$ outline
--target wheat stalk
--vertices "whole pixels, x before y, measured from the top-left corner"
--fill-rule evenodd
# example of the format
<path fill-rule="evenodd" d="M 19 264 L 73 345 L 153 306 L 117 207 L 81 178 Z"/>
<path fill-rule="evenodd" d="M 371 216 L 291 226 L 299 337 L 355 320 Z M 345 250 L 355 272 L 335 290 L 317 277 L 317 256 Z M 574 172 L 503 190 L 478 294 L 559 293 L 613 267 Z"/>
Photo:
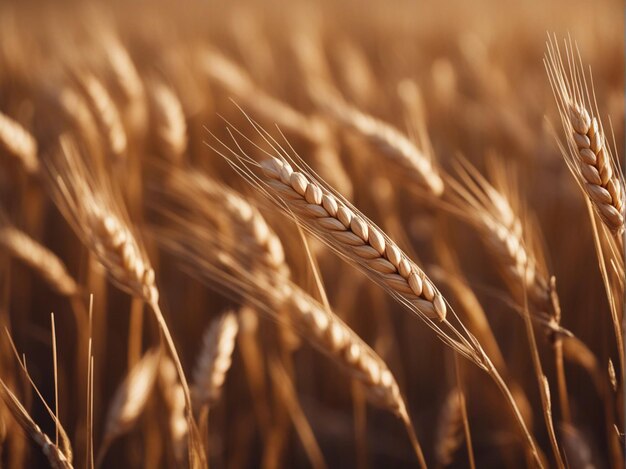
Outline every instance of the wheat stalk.
<path fill-rule="evenodd" d="M 301 333 L 303 337 L 321 351 L 328 354 L 350 371 L 351 375 L 365 384 L 373 401 L 397 414 L 405 414 L 405 406 L 394 378 L 382 360 L 346 325 L 335 315 L 302 290 L 285 279 L 276 283 L 274 270 L 257 262 L 257 268 L 251 271 L 247 267 L 251 258 L 264 256 L 246 245 L 232 246 L 229 252 L 222 251 L 223 241 L 211 228 L 207 229 L 205 220 L 179 213 L 170 213 L 170 221 L 178 226 L 178 230 L 164 229 L 155 230 L 156 239 L 163 247 L 172 252 L 188 267 L 192 275 L 217 283 L 235 293 L 242 295 L 246 301 L 280 321 L 283 317 L 276 312 L 280 310 L 288 311 L 289 324 Z"/>

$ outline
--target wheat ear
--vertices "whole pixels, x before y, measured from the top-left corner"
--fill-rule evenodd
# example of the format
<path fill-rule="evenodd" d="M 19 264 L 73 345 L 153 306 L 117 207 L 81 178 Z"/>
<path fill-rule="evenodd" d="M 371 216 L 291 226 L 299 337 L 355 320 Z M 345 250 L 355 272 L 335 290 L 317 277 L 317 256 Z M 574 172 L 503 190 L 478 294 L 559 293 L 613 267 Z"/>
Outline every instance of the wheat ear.
<path fill-rule="evenodd" d="M 199 449 L 193 420 L 191 399 L 183 367 L 177 352 L 176 347 L 158 302 L 159 292 L 155 282 L 155 275 L 144 248 L 132 230 L 123 204 L 120 200 L 103 168 L 96 165 L 89 170 L 81 159 L 75 144 L 65 136 L 61 136 L 61 150 L 47 164 L 50 186 L 54 200 L 66 219 L 83 242 L 95 255 L 99 262 L 104 265 L 111 279 L 122 289 L 147 302 L 150 306 L 158 323 L 163 338 L 176 365 L 180 381 L 184 391 L 188 420 L 193 432 L 190 441 L 190 456 L 197 456 L 202 463 L 203 453 L 198 453 Z"/>
<path fill-rule="evenodd" d="M 203 337 L 201 350 L 193 373 L 192 398 L 195 410 L 204 407 L 209 407 L 219 399 L 226 375 L 231 365 L 235 342 L 239 327 L 237 317 L 233 310 L 212 321 Z"/>
<path fill-rule="evenodd" d="M 189 436 L 189 423 L 186 417 L 184 389 L 179 382 L 175 364 L 169 357 L 163 356 L 160 360 L 158 378 L 162 394 L 169 412 L 168 420 L 170 435 L 172 439 L 174 452 L 178 462 L 181 463 L 185 460 L 185 452 L 187 440 Z"/>
<path fill-rule="evenodd" d="M 435 450 L 437 462 L 441 466 L 449 466 L 453 461 L 454 455 L 464 441 L 463 426 L 463 419 L 460 399 L 463 398 L 459 389 L 454 388 L 447 394 L 440 411 L 437 426 L 437 433 Z"/>
<path fill-rule="evenodd" d="M 290 156 L 274 139 L 257 124 L 248 118 L 249 122 L 271 148 L 272 154 L 257 146 L 236 129 L 227 128 L 237 148 L 237 152 L 219 141 L 223 147 L 212 149 L 227 159 L 235 169 L 262 193 L 287 213 L 295 216 L 312 233 L 388 291 L 391 296 L 420 317 L 436 333 L 437 337 L 458 353 L 464 356 L 489 374 L 504 396 L 514 415 L 520 430 L 537 465 L 543 468 L 543 463 L 535 441 L 528 429 L 510 391 L 476 339 L 472 336 L 453 313 L 461 328 L 461 332 L 446 319 L 447 306 L 442 296 L 422 271 L 385 235 L 368 219 L 338 194 L 322 184 L 304 169 L 294 170 L 287 161 Z M 233 130 L 263 153 L 264 157 L 260 164 L 247 155 L 234 135 Z M 441 329 L 431 318 L 437 318 L 447 330 Z"/>
<path fill-rule="evenodd" d="M 52 468 L 57 469 L 72 469 L 72 464 L 58 446 L 54 444 L 35 422 L 16 396 L 6 385 L 1 379 L 0 381 L 0 396 L 5 403 L 10 413 L 29 436 L 42 450 Z"/>
<path fill-rule="evenodd" d="M 494 160 L 490 160 L 496 182 L 503 188 L 498 188 L 484 177 L 467 161 L 461 159 L 457 167 L 460 183 L 450 178 L 449 183 L 453 211 L 473 225 L 481 235 L 495 260 L 501 265 L 505 278 L 518 299 L 521 295 L 523 286 L 532 299 L 543 305 L 549 300 L 549 286 L 542 258 L 536 256 L 534 251 L 525 239 L 524 224 L 514 205 L 516 200 L 515 193 L 507 194 L 504 189 L 512 192 L 510 179 L 506 177 L 504 168 Z"/>
<path fill-rule="evenodd" d="M 544 62 L 566 134 L 568 151 L 563 152 L 564 159 L 580 187 L 587 196 L 605 225 L 615 234 L 621 234 L 624 228 L 624 179 L 616 159 L 607 143 L 602 124 L 597 117 L 597 104 L 592 90 L 590 94 L 586 76 L 578 50 L 574 51 L 571 41 L 565 43 L 565 64 L 556 39 L 549 38 Z"/>
<path fill-rule="evenodd" d="M 355 130 L 380 149 L 383 154 L 407 176 L 414 180 L 430 194 L 438 197 L 444 192 L 444 183 L 435 165 L 406 135 L 391 125 L 361 111 L 355 107 L 350 105 L 339 95 L 330 91 L 325 87 L 313 87 L 312 95 L 318 106 L 344 125 Z"/>
<path fill-rule="evenodd" d="M 138 363 L 137 362 L 117 389 L 108 410 L 102 445 L 97 458 L 97 467 L 102 462 L 108 448 L 113 441 L 128 431 L 137 421 L 141 415 L 152 393 L 157 374 L 160 356 L 160 351 L 156 349 L 147 352 Z"/>
<path fill-rule="evenodd" d="M 0 146 L 13 157 L 17 160 L 28 174 L 35 174 L 39 171 L 38 148 L 35 138 L 23 127 L 17 122 L 5 114 L 0 111 Z"/>
<path fill-rule="evenodd" d="M 119 160 L 124 159 L 126 154 L 128 143 L 128 139 L 118 110 L 112 98 L 103 83 L 90 73 L 84 73 L 79 79 L 88 100 L 101 131 L 105 137 L 107 142 L 107 147 L 114 159 Z"/>
<path fill-rule="evenodd" d="M 148 85 L 148 92 L 150 100 L 151 118 L 152 126 L 158 141 L 157 150 L 166 158 L 173 163 L 180 163 L 183 157 L 187 147 L 187 126 L 183 109 L 180 101 L 174 90 L 162 81 L 157 79 L 152 79 Z"/>
<path fill-rule="evenodd" d="M 25 233 L 12 226 L 4 225 L 0 227 L 0 245 L 5 249 L 14 257 L 18 259 L 30 267 L 56 291 L 60 294 L 68 297 L 75 296 L 78 292 L 79 288 L 76 282 L 68 272 L 62 260 L 56 256 L 53 252 L 30 237 Z"/>

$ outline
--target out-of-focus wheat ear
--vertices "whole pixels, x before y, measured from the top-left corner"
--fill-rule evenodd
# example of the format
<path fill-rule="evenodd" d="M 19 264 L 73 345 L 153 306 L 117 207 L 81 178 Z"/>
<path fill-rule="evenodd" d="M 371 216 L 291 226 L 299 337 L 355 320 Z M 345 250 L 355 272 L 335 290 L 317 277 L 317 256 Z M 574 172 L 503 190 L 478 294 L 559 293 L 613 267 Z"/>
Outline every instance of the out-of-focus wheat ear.
<path fill-rule="evenodd" d="M 71 469 L 73 466 L 66 456 L 57 445 L 55 445 L 33 420 L 19 400 L 11 390 L 6 385 L 4 381 L 0 380 L 0 395 L 5 403 L 8 410 L 18 423 L 35 443 L 39 446 L 46 457 L 51 466 L 56 469 Z"/>
<path fill-rule="evenodd" d="M 131 369 L 125 379 L 118 387 L 113 397 L 107 413 L 105 428 L 101 447 L 98 453 L 96 466 L 100 467 L 108 449 L 113 441 L 131 429 L 138 420 L 151 396 L 157 376 L 160 357 L 161 353 L 159 349 L 154 349 L 145 353 L 141 360 Z"/>
<path fill-rule="evenodd" d="M 489 161 L 493 184 L 466 160 L 459 160 L 456 166 L 459 181 L 448 177 L 448 184 L 452 211 L 465 220 L 471 223 L 479 232 L 491 254 L 501 267 L 504 277 L 517 301 L 521 302 L 525 290 L 531 300 L 545 307 L 549 300 L 549 282 L 543 257 L 533 241 L 534 237 L 532 224 L 523 221 L 519 212 L 514 178 L 497 159 L 491 157 Z"/>
<path fill-rule="evenodd" d="M 232 356 L 239 327 L 236 312 L 230 311 L 212 321 L 203 336 L 202 347 L 197 359 L 193 374 L 193 382 L 191 390 L 194 409 L 199 410 L 203 407 L 210 407 L 219 399 L 229 369 L 232 363 Z"/>
<path fill-rule="evenodd" d="M 36 141 L 32 134 L 16 121 L 0 111 L 0 147 L 20 164 L 27 173 L 33 175 L 39 173 L 40 165 L 38 155 L 38 146 Z"/>
<path fill-rule="evenodd" d="M 92 74 L 88 72 L 79 77 L 80 82 L 91 107 L 94 116 L 102 133 L 105 137 L 108 150 L 115 161 L 120 161 L 125 159 L 127 150 L 128 140 L 120 115 L 115 103 L 103 83 Z"/>
<path fill-rule="evenodd" d="M 586 74 L 577 46 L 570 41 L 564 41 L 565 52 L 562 56 L 556 37 L 549 36 L 546 55 L 544 61 L 548 76 L 558 107 L 564 129 L 566 134 L 567 150 L 563 152 L 563 157 L 581 189 L 587 196 L 604 224 L 615 234 L 620 235 L 624 229 L 624 211 L 625 201 L 624 178 L 618 161 L 607 142 L 606 135 L 601 122 L 597 117 L 598 113 L 591 73 Z M 587 82 L 588 77 L 591 82 L 591 87 Z"/>
<path fill-rule="evenodd" d="M 124 114 L 127 123 L 131 126 L 135 133 L 142 134 L 147 124 L 146 119 L 146 95 L 143 82 L 137 70 L 129 53 L 120 40 L 112 33 L 109 32 L 102 35 L 102 42 L 104 51 L 108 60 L 116 87 L 121 91 L 125 101 Z"/>
<path fill-rule="evenodd" d="M 462 398 L 459 388 L 454 388 L 447 394 L 440 411 L 437 424 L 435 450 L 437 463 L 442 467 L 449 466 L 453 462 L 455 454 L 458 450 L 464 441 L 463 424 L 463 418 L 460 399 Z"/>
<path fill-rule="evenodd" d="M 99 130 L 98 125 L 85 96 L 74 86 L 66 85 L 59 91 L 57 99 L 59 107 L 71 123 L 71 127 L 79 138 L 83 141 L 89 150 L 91 157 L 97 160 L 102 158 L 104 149 Z"/>
<path fill-rule="evenodd" d="M 163 356 L 159 365 L 159 384 L 169 412 L 168 420 L 169 426 L 169 431 L 175 456 L 179 464 L 184 464 L 187 453 L 187 439 L 189 435 L 189 423 L 186 417 L 184 392 L 178 378 L 175 364 L 169 357 Z"/>
<path fill-rule="evenodd" d="M 149 96 L 151 125 L 156 138 L 156 146 L 155 150 L 174 164 L 180 164 L 183 158 L 188 144 L 187 137 L 187 126 L 185 116 L 181 102 L 173 89 L 160 79 L 152 79 L 147 86 Z"/>
<path fill-rule="evenodd" d="M 47 248 L 31 238 L 25 233 L 12 226 L 3 224 L 0 213 L 0 246 L 6 250 L 10 255 L 24 263 L 30 267 L 54 290 L 64 296 L 73 297 L 78 293 L 79 288 L 76 282 L 68 272 L 62 260 Z"/>
<path fill-rule="evenodd" d="M 201 56 L 200 62 L 209 77 L 235 95 L 236 102 L 254 114 L 276 124 L 281 130 L 300 136 L 316 147 L 311 155 L 322 174 L 346 192 L 346 196 L 351 196 L 353 190 L 350 178 L 345 170 L 334 141 L 334 137 L 327 122 L 319 116 L 306 116 L 286 103 L 268 94 L 257 86 L 245 70 L 222 54 L 209 48 Z"/>
<path fill-rule="evenodd" d="M 431 159 L 414 144 L 408 137 L 395 127 L 362 111 L 346 102 L 339 94 L 328 91 L 326 87 L 315 87 L 312 92 L 312 97 L 318 106 L 343 125 L 353 129 L 369 141 L 380 150 L 382 155 L 388 158 L 390 162 L 401 171 L 402 176 L 414 181 L 429 194 L 436 197 L 441 196 L 444 190 L 444 182 L 437 168 Z"/>

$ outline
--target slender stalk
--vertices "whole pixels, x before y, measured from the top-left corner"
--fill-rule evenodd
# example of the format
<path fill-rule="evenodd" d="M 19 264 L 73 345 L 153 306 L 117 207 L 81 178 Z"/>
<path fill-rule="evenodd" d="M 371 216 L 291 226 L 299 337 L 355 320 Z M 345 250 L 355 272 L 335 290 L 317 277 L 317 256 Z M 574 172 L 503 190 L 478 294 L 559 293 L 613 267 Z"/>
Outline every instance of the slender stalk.
<path fill-rule="evenodd" d="M 454 353 L 455 372 L 457 381 L 457 385 L 460 391 L 458 394 L 459 398 L 459 402 L 462 414 L 463 424 L 468 455 L 468 459 L 471 469 L 475 469 L 475 461 L 473 448 L 470 428 L 466 404 L 464 387 L 460 371 L 460 366 L 458 356 Z"/>
<path fill-rule="evenodd" d="M 402 417 L 402 420 L 404 424 L 411 443 L 419 463 L 421 469 L 427 469 L 427 466 L 422 449 L 416 434 L 413 426 L 409 418 L 407 413 L 405 412 Z"/>
<path fill-rule="evenodd" d="M 534 369 L 537 377 L 542 404 L 545 423 L 547 428 L 552 449 L 557 465 L 560 469 L 564 469 L 565 467 L 558 445 L 552 419 L 550 398 L 549 393 L 549 386 L 546 378 L 543 372 L 533 327 L 532 321 L 528 307 L 528 298 L 524 290 L 524 308 L 523 315 Z"/>

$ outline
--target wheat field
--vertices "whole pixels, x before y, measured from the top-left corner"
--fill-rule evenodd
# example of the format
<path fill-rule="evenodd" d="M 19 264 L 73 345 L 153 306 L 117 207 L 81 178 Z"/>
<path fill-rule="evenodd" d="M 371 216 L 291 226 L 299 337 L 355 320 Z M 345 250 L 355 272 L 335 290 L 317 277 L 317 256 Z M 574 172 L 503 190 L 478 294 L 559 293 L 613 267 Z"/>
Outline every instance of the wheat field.
<path fill-rule="evenodd" d="M 0 3 L 0 327 L 0 467 L 109 468 L 444 468 L 624 468 L 624 215 L 624 5 L 615 1 L 421 1 L 139 0 L 134 2 L 7 0 Z"/>

